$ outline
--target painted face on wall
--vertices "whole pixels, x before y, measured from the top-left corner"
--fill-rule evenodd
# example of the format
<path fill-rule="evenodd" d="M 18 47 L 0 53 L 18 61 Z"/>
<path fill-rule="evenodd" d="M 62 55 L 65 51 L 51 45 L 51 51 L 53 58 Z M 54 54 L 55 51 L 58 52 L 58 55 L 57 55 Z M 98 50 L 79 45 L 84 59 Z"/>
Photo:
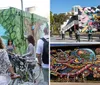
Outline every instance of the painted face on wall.
<path fill-rule="evenodd" d="M 79 21 L 79 26 L 83 26 L 82 27 L 86 26 L 87 22 L 89 19 L 89 17 L 86 13 L 87 9 L 85 9 L 79 12 L 81 12 L 81 16 L 80 14 L 79 19 L 80 23 Z"/>
<path fill-rule="evenodd" d="M 83 14 L 80 19 L 81 21 L 81 22 L 85 23 L 89 20 L 88 16 L 87 16 Z"/>

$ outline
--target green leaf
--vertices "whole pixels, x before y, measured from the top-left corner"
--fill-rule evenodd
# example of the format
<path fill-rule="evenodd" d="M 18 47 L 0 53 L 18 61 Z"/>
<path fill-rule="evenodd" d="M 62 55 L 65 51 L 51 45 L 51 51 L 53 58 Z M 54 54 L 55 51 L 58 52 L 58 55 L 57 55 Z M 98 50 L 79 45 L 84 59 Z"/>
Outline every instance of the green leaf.
<path fill-rule="evenodd" d="M 8 40 L 9 38 L 9 36 L 1 36 L 2 38 Z"/>
<path fill-rule="evenodd" d="M 11 39 L 14 39 L 15 37 L 15 32 L 11 33 Z"/>

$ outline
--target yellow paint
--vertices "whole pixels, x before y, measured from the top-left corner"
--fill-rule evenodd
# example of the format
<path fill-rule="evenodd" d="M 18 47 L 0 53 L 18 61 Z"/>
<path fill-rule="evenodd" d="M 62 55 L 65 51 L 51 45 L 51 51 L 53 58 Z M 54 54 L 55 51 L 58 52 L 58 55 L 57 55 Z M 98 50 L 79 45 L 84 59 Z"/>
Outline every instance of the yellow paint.
<path fill-rule="evenodd" d="M 78 58 L 76 58 L 75 61 L 77 64 L 79 62 Z"/>
<path fill-rule="evenodd" d="M 81 12 L 84 13 L 84 12 L 81 7 L 78 7 Z"/>
<path fill-rule="evenodd" d="M 85 26 L 82 30 L 82 32 L 85 32 L 88 27 L 89 26 Z"/>

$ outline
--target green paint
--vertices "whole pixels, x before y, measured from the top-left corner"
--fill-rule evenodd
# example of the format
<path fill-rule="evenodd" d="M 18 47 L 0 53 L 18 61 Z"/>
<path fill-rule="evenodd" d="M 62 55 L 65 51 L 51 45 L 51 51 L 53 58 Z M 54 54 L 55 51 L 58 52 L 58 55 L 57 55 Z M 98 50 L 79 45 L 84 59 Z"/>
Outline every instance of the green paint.
<path fill-rule="evenodd" d="M 24 32 L 27 32 L 27 29 L 28 25 L 33 24 L 35 22 L 41 21 L 40 20 L 44 22 L 44 21 L 47 22 L 47 19 L 42 17 L 35 14 L 31 14 L 27 12 L 22 11 L 24 12 L 22 12 L 23 14 L 22 13 L 21 15 L 21 10 L 11 7 L 7 9 L 0 10 L 0 23 L 4 28 L 6 31 L 4 35 L 0 37 L 2 37 L 4 39 L 9 40 L 7 39 L 12 39 L 14 43 L 14 44 L 16 47 L 16 53 L 20 53 L 21 54 L 25 53 L 27 46 L 26 40 L 24 36 Z M 23 28 L 22 25 L 22 16 L 23 18 Z"/>

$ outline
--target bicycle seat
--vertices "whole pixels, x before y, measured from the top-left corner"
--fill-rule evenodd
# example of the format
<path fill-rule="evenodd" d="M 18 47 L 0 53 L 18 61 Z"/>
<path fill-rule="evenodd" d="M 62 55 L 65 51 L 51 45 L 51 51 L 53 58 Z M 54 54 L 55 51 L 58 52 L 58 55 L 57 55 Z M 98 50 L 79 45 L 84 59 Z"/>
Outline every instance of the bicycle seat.
<path fill-rule="evenodd" d="M 16 74 L 12 74 L 14 75 L 11 75 L 11 79 L 14 79 L 21 78 L 21 76 Z"/>

